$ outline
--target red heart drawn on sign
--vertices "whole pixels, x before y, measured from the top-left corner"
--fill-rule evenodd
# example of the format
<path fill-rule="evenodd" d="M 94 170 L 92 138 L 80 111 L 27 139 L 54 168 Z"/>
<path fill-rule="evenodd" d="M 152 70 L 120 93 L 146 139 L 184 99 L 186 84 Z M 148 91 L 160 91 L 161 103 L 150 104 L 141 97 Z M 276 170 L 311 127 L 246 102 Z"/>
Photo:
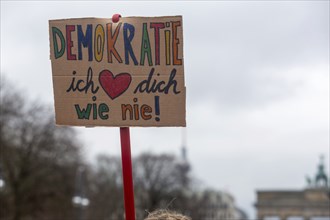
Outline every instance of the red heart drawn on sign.
<path fill-rule="evenodd" d="M 100 72 L 99 77 L 99 81 L 103 89 L 111 99 L 114 99 L 118 97 L 122 94 L 128 89 L 132 79 L 131 75 L 128 73 L 121 73 L 114 76 L 111 71 L 107 70 L 104 70 Z"/>

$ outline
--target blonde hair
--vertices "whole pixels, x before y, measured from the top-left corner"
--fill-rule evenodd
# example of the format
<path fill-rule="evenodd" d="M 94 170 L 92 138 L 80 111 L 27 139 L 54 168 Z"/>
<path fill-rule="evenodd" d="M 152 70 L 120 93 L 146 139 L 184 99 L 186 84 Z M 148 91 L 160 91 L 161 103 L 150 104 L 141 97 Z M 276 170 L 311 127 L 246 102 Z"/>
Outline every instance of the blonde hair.
<path fill-rule="evenodd" d="M 157 210 L 150 213 L 149 214 L 145 220 L 191 220 L 191 218 L 175 212 L 167 210 Z"/>

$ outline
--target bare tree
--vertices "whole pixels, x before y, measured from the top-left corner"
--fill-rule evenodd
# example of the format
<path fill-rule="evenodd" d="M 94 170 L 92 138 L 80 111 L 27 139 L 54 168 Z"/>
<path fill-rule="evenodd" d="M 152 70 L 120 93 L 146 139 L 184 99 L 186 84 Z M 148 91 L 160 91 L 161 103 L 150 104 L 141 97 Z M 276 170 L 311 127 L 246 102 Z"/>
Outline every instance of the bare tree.
<path fill-rule="evenodd" d="M 139 156 L 133 161 L 134 165 L 134 178 L 136 197 L 136 202 L 138 210 L 138 214 L 141 218 L 147 214 L 144 210 L 152 211 L 158 208 L 167 208 L 171 205 L 173 209 L 182 209 L 187 197 L 185 194 L 189 189 L 189 183 L 190 179 L 189 174 L 189 165 L 179 160 L 176 156 L 164 154 L 156 155 L 148 153 L 144 153 Z"/>
<path fill-rule="evenodd" d="M 94 167 L 91 171 L 89 175 L 89 196 L 91 203 L 89 208 L 88 219 L 93 220 L 97 219 L 98 220 L 117 220 L 124 219 L 123 191 L 122 184 L 121 163 L 119 157 L 113 157 L 102 155 L 97 157 L 96 163 Z"/>
<path fill-rule="evenodd" d="M 1 100 L 0 111 L 0 150 L 1 154 L 0 161 L 6 183 L 6 189 L 1 193 L 1 207 L 0 218 L 17 220 L 24 219 L 64 219 L 71 215 L 72 210 L 71 197 L 74 185 L 73 174 L 77 165 L 80 161 L 79 147 L 75 137 L 75 133 L 72 129 L 65 127 L 56 127 L 54 123 L 52 111 L 36 103 L 30 103 L 19 93 L 15 92 L 13 86 L 2 80 L 0 87 L 0 96 Z"/>
<path fill-rule="evenodd" d="M 146 211 L 150 211 L 159 208 L 168 208 L 181 210 L 185 208 L 187 196 L 190 185 L 189 164 L 181 161 L 176 157 L 172 155 L 164 154 L 157 155 L 148 153 L 145 153 L 133 158 L 133 169 L 135 196 L 135 200 L 137 219 L 143 219 L 147 215 Z M 117 157 L 102 155 L 97 158 L 95 168 L 90 172 L 89 183 L 89 196 L 91 203 L 88 213 L 88 219 L 92 220 L 96 219 L 105 220 L 117 220 L 124 219 L 124 212 L 123 193 L 122 178 L 121 159 Z"/>

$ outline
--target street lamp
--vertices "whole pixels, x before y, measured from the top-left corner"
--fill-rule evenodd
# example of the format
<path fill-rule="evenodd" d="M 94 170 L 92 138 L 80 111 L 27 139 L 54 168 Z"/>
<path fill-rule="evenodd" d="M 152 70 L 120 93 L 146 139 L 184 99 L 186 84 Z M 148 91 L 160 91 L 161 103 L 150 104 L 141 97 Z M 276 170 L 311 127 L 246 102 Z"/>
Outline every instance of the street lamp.
<path fill-rule="evenodd" d="M 5 182 L 2 178 L 1 176 L 0 178 L 0 190 L 5 187 Z"/>
<path fill-rule="evenodd" d="M 84 197 L 79 197 L 81 196 L 77 195 L 73 197 L 72 200 L 73 204 L 77 206 L 86 207 L 88 206 L 90 202 L 89 203 L 89 199 Z"/>

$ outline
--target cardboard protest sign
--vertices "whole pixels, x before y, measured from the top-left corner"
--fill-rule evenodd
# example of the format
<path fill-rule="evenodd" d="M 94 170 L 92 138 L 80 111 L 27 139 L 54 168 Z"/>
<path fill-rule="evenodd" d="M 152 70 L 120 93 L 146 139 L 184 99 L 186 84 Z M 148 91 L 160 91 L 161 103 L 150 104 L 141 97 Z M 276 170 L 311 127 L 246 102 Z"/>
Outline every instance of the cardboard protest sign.
<path fill-rule="evenodd" d="M 56 123 L 60 125 L 95 126 L 185 126 L 185 102 L 186 92 L 184 76 L 183 55 L 183 42 L 182 19 L 181 15 L 171 17 L 121 17 L 118 23 L 113 23 L 111 19 L 90 18 L 49 20 L 50 46 L 50 55 L 52 66 L 56 119 Z"/>

